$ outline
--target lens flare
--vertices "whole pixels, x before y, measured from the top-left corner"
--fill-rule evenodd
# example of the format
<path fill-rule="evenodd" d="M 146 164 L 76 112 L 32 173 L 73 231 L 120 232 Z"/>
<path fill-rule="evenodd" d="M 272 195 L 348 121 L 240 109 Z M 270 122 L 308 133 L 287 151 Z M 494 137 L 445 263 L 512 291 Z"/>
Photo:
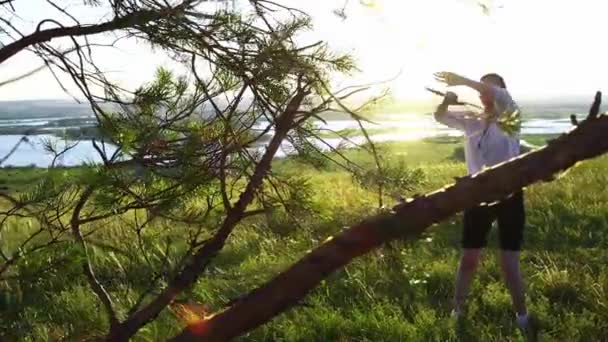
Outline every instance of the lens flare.
<path fill-rule="evenodd" d="M 198 303 L 189 302 L 187 303 L 175 303 L 171 305 L 171 310 L 179 320 L 183 322 L 193 334 L 198 335 L 205 333 L 208 328 L 208 320 L 214 315 L 209 313 L 210 309 L 206 306 Z"/>

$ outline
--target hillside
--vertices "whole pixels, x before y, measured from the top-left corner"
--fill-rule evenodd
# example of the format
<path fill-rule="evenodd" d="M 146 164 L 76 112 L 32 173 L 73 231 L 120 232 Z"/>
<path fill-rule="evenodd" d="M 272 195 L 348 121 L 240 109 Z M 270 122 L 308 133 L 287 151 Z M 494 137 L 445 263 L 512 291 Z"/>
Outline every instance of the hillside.
<path fill-rule="evenodd" d="M 239 340 L 244 341 L 518 341 L 520 336 L 515 326 L 509 298 L 496 257 L 496 232 L 492 232 L 489 249 L 472 286 L 468 316 L 461 326 L 456 326 L 450 315 L 454 276 L 459 255 L 461 219 L 457 216 L 436 226 L 422 239 L 413 243 L 397 242 L 359 259 L 327 279 L 298 306 Z M 528 288 L 529 308 L 542 322 L 541 341 L 596 341 L 608 333 L 608 269 L 605 264 L 608 257 L 608 192 L 600 191 L 608 182 L 606 156 L 581 165 L 554 182 L 534 185 L 526 190 L 527 222 L 522 266 Z M 295 222 L 277 213 L 276 217 L 254 217 L 243 223 L 214 262 L 213 267 L 190 292 L 191 298 L 213 312 L 224 307 L 228 300 L 248 292 L 285 268 L 323 240 L 376 210 L 376 193 L 358 185 L 349 174 L 333 166 L 318 170 L 292 159 L 276 161 L 275 171 L 281 175 L 296 174 L 306 179 L 311 188 L 310 212 L 294 213 Z M 0 306 L 9 307 L 0 321 L 0 335 L 7 340 L 48 341 L 64 335 L 78 341 L 107 328 L 107 322 L 92 292 L 87 288 L 75 250 L 60 245 L 50 251 L 34 255 L 27 260 L 31 267 L 38 265 L 46 271 L 28 274 L 26 267 L 19 267 L 14 275 L 26 277 L 27 281 L 7 281 L 0 288 Z M 91 236 L 89 242 L 95 243 L 96 273 L 117 299 L 120 310 L 137 299 L 138 293 L 147 289 L 149 283 L 140 279 L 151 279 L 145 253 L 163 252 L 164 241 L 183 233 L 183 226 L 169 227 L 161 221 L 151 223 L 144 239 L 148 245 L 144 254 L 133 230 L 125 228 L 124 219 L 104 221 L 104 228 Z M 462 142 L 456 140 L 381 144 L 382 148 L 395 164 L 422 170 L 422 180 L 411 189 L 390 188 L 390 192 L 409 195 L 435 190 L 465 172 L 465 166 L 453 154 Z M 184 326 L 183 318 L 176 310 L 167 310 L 138 335 L 135 341 L 160 341 L 170 337 Z M 41 171 L 33 169 L 9 169 L 0 171 L 0 184 L 18 188 L 32 182 Z M 15 220 L 4 233 L 5 248 L 22 238 L 32 227 Z M 364 164 L 374 164 L 369 155 L 352 149 L 347 157 Z M 107 257 L 100 252 L 113 245 L 120 246 Z M 180 254 L 172 249 L 167 259 L 176 263 Z M 530 142 L 541 145 L 544 138 L 537 137 Z"/>

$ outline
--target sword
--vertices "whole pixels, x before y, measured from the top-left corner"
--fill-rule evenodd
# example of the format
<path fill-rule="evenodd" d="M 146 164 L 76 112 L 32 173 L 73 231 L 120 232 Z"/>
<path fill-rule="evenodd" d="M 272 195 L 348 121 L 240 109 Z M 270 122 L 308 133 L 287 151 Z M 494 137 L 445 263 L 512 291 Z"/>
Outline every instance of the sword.
<path fill-rule="evenodd" d="M 424 89 L 436 95 L 438 95 L 444 97 L 446 93 L 427 87 Z M 472 103 L 464 102 L 462 102 L 460 101 L 455 104 L 459 105 L 463 105 L 470 106 L 483 110 L 483 108 L 482 107 Z"/>

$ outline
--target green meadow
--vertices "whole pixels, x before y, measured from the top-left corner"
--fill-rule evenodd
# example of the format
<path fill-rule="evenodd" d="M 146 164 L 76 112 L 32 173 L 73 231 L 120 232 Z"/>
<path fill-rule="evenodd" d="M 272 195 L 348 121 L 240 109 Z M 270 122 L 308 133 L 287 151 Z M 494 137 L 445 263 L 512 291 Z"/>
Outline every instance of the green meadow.
<path fill-rule="evenodd" d="M 516 327 L 508 292 L 503 283 L 498 263 L 496 233 L 492 233 L 489 247 L 472 286 L 467 318 L 458 326 L 450 317 L 453 283 L 459 252 L 461 220 L 459 215 L 430 228 L 420 240 L 393 243 L 357 260 L 330 276 L 297 306 L 239 340 L 244 341 L 521 341 L 522 337 Z M 540 341 L 608 341 L 608 191 L 608 156 L 580 164 L 551 183 L 537 184 L 526 189 L 527 222 L 522 263 L 527 289 L 529 309 L 541 322 Z M 180 299 L 205 305 L 210 312 L 220 310 L 230 301 L 262 284 L 328 238 L 378 210 L 378 194 L 335 165 L 325 166 L 321 171 L 292 158 L 275 161 L 274 170 L 277 174 L 297 175 L 308 185 L 307 210 L 288 218 L 282 212 L 271 218 L 263 215 L 249 218 L 238 227 L 225 248 L 197 284 Z M 107 331 L 108 322 L 82 271 L 78 251 L 67 243 L 27 256 L 0 279 L 0 341 L 81 341 Z M 180 244 L 165 249 L 165 240 L 180 238 L 180 226 L 157 221 L 139 239 L 127 227 L 128 217 L 104 222 L 91 228 L 92 259 L 98 277 L 112 295 L 119 312 L 123 315 L 150 283 L 146 262 L 157 262 L 164 257 L 177 258 Z M 430 191 L 452 182 L 453 178 L 465 174 L 460 138 L 379 144 L 379 149 L 384 159 L 395 167 L 412 171 L 412 180 L 387 189 L 383 201 L 388 206 L 394 204 L 396 195 L 409 196 Z M 136 335 L 135 341 L 160 341 L 172 336 L 184 326 L 184 315 L 170 308 Z M 14 168 L 0 170 L 0 186 L 13 193 L 26 188 L 43 170 Z M 36 229 L 35 224 L 27 219 L 12 218 L 6 224 L 0 242 L 3 251 L 11 250 L 27 233 Z M 349 158 L 363 165 L 373 165 L 372 156 L 361 151 L 351 150 L 346 153 Z M 547 137 L 525 137 L 532 144 L 543 145 Z M 63 172 L 79 172 L 68 168 Z"/>

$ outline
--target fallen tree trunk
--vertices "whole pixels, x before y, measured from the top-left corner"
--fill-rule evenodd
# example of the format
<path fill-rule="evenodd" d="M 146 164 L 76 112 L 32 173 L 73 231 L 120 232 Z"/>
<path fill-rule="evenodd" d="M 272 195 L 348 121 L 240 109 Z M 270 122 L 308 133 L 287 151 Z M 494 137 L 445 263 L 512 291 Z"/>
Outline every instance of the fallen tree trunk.
<path fill-rule="evenodd" d="M 408 201 L 396 207 L 393 213 L 381 214 L 368 219 L 346 230 L 322 244 L 276 277 L 247 295 L 226 310 L 206 319 L 190 325 L 171 341 L 225 341 L 241 335 L 263 324 L 295 304 L 332 272 L 344 266 L 357 257 L 365 254 L 391 240 L 413 238 L 417 236 L 432 224 L 439 222 L 463 210 L 484 202 L 493 202 L 533 183 L 551 179 L 554 174 L 567 169 L 580 161 L 596 157 L 608 151 L 608 140 L 605 136 L 608 131 L 608 116 L 597 116 L 601 94 L 597 92 L 596 99 L 587 119 L 581 123 L 572 131 L 552 141 L 547 146 L 473 176 L 459 178 L 456 183 L 434 192 Z"/>

